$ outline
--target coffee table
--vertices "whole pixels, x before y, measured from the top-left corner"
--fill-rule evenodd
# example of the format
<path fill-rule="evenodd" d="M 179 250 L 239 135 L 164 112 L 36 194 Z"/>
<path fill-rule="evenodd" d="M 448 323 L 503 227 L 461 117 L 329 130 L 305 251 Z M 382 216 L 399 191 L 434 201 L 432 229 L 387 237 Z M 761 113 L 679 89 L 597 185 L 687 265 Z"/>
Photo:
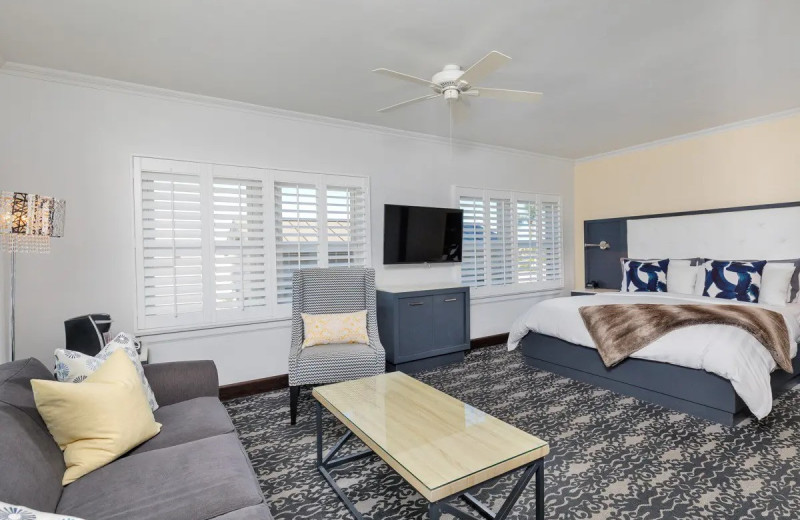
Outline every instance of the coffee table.
<path fill-rule="evenodd" d="M 363 518 L 332 477 L 330 469 L 375 454 L 399 474 L 429 502 L 428 515 L 431 520 L 438 520 L 444 512 L 463 519 L 476 519 L 449 503 L 456 498 L 463 500 L 483 518 L 501 520 L 507 517 L 530 480 L 535 476 L 536 494 L 536 520 L 544 520 L 544 458 L 549 452 L 548 443 L 508 424 L 400 372 L 394 372 L 376 376 L 313 388 L 313 395 L 316 399 L 317 465 L 319 471 L 356 519 Z M 521 469 L 523 473 L 496 514 L 473 496 L 474 489 Z M 336 442 L 327 454 L 323 455 L 322 409 L 323 405 L 348 428 L 348 432 Z M 334 459 L 337 453 L 354 434 L 370 449 Z"/>

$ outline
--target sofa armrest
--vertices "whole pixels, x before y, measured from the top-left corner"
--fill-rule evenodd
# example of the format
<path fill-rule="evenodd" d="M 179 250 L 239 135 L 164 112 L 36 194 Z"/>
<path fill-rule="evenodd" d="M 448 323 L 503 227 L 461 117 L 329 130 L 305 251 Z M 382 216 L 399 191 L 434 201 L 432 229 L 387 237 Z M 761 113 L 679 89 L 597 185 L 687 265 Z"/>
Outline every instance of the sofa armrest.
<path fill-rule="evenodd" d="M 213 361 L 180 361 L 143 365 L 144 372 L 153 391 L 157 402 L 161 406 L 168 405 L 199 397 L 219 397 L 219 387 L 217 370 Z"/>

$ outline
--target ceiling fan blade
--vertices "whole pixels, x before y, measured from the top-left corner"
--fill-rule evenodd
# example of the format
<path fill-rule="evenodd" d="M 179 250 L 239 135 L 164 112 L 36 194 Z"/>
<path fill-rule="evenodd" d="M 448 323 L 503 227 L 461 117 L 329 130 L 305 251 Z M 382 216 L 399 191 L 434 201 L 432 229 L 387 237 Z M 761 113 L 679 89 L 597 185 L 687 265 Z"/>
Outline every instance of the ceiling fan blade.
<path fill-rule="evenodd" d="M 477 91 L 479 97 L 491 98 L 498 99 L 521 102 L 538 102 L 544 94 L 536 92 L 513 90 L 477 87 L 469 91 Z"/>
<path fill-rule="evenodd" d="M 425 86 L 432 86 L 436 87 L 436 85 L 429 80 L 424 79 L 398 72 L 383 68 L 379 68 L 372 71 L 373 72 L 397 79 L 398 79 L 418 84 Z"/>
<path fill-rule="evenodd" d="M 460 80 L 474 85 L 511 60 L 509 56 L 503 54 L 497 51 L 491 51 L 490 53 L 467 69 L 460 78 Z"/>
<path fill-rule="evenodd" d="M 379 112 L 386 112 L 398 108 L 411 104 L 434 98 L 439 97 L 441 94 L 432 94 L 409 100 L 393 105 L 382 108 L 377 111 Z"/>

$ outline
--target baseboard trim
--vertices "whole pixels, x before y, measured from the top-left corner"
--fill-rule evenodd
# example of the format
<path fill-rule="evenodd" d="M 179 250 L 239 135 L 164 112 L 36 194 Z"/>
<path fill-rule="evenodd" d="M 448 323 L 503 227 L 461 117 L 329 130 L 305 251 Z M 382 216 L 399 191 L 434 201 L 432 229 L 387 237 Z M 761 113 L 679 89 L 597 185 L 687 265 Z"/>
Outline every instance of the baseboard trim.
<path fill-rule="evenodd" d="M 281 389 L 288 388 L 288 373 L 275 376 L 225 385 L 219 388 L 219 397 L 223 401 Z M 507 342 L 508 337 L 508 333 L 504 333 L 495 335 L 471 339 L 470 342 L 470 348 L 480 348 L 498 345 Z"/>
<path fill-rule="evenodd" d="M 219 388 L 219 398 L 223 401 L 286 388 L 288 387 L 288 374 L 282 374 L 280 375 L 225 385 Z"/>
<path fill-rule="evenodd" d="M 509 333 L 503 333 L 490 336 L 483 337 L 471 339 L 470 344 L 470 348 L 482 348 L 501 344 L 506 343 L 508 339 Z"/>

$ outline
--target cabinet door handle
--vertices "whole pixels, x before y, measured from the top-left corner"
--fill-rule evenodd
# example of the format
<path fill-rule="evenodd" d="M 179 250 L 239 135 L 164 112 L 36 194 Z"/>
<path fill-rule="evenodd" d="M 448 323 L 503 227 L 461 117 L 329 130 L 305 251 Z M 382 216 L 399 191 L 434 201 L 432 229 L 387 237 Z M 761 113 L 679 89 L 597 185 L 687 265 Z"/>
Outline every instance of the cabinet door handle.
<path fill-rule="evenodd" d="M 424 302 L 413 302 L 409 303 L 409 306 L 419 306 L 424 305 Z"/>
<path fill-rule="evenodd" d="M 445 299 L 444 302 L 453 302 L 459 300 L 456 298 L 447 298 L 449 299 Z"/>

